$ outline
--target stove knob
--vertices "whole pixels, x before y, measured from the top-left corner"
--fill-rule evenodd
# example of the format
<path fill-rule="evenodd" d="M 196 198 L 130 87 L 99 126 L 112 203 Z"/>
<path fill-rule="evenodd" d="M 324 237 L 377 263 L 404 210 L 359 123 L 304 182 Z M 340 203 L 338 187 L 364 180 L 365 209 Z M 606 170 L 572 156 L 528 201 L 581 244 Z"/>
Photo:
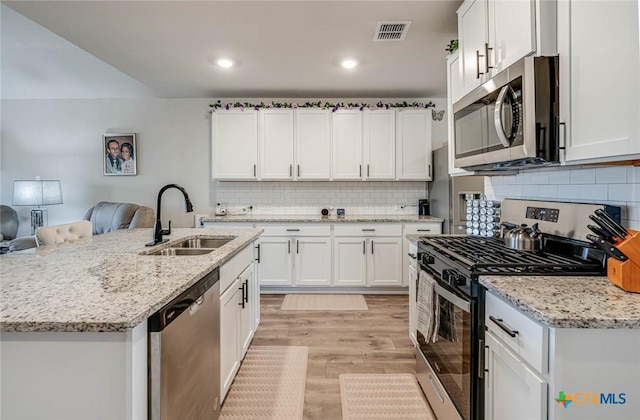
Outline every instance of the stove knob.
<path fill-rule="evenodd" d="M 427 265 L 434 264 L 435 261 L 434 256 L 427 253 L 423 253 L 422 256 L 422 260 L 421 258 L 422 263 Z"/>
<path fill-rule="evenodd" d="M 463 286 L 466 285 L 466 280 L 464 276 L 460 274 L 457 274 L 455 278 L 455 285 L 459 286 Z"/>

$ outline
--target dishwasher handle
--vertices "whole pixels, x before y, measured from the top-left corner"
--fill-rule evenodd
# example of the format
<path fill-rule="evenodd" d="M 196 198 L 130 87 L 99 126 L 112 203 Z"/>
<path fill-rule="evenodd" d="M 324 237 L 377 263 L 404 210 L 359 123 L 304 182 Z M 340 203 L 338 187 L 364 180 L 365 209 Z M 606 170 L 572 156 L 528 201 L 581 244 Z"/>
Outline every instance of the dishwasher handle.
<path fill-rule="evenodd" d="M 207 290 L 219 281 L 219 269 L 216 269 L 202 278 L 155 313 L 148 318 L 148 332 L 158 332 L 164 329 L 184 312 L 193 304 L 201 304 L 203 301 L 203 296 Z"/>

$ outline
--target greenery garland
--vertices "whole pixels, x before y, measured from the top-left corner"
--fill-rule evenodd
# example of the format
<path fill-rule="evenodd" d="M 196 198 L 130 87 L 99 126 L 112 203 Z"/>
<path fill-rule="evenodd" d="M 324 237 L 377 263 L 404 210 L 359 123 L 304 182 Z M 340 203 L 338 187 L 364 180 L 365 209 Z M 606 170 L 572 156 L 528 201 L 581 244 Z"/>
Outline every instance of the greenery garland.
<path fill-rule="evenodd" d="M 281 103 L 277 102 L 253 104 L 248 102 L 223 103 L 219 100 L 214 104 L 210 104 L 211 111 L 213 112 L 217 109 L 224 109 L 228 110 L 232 108 L 251 109 L 260 110 L 258 109 L 299 108 L 315 108 L 330 109 L 334 112 L 341 108 L 346 109 L 358 109 L 361 111 L 366 108 L 371 109 L 410 108 L 423 108 L 425 109 L 436 106 L 431 101 L 427 103 L 421 103 L 417 102 L 409 103 L 406 101 L 395 103 L 385 103 L 379 102 L 374 105 L 358 103 L 333 103 L 317 101 L 316 102 L 292 103 L 285 102 Z"/>

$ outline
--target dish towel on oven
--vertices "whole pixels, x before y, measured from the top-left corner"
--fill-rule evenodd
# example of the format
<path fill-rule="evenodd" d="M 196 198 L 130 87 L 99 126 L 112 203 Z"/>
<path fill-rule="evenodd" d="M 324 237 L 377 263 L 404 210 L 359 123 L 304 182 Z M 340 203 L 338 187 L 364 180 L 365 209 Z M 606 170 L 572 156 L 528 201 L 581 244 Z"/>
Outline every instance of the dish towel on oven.
<path fill-rule="evenodd" d="M 434 291 L 436 281 L 431 275 L 424 271 L 420 271 L 418 282 L 417 303 L 417 329 L 425 338 L 426 342 L 431 342 L 435 341 L 438 332 L 439 316 L 439 306 L 438 298 Z"/>

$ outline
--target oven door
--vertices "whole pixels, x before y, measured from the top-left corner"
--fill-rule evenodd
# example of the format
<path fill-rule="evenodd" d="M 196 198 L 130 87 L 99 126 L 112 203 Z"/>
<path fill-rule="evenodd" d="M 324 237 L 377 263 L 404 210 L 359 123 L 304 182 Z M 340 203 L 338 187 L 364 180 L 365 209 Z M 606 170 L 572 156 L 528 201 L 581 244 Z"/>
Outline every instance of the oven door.
<path fill-rule="evenodd" d="M 473 314 L 474 301 L 456 294 L 451 290 L 436 282 L 434 286 L 434 300 L 437 314 L 436 331 L 429 340 L 419 332 L 417 333 L 419 348 L 460 416 L 465 419 L 472 419 L 472 404 L 475 399 L 474 394 L 478 388 L 471 383 L 476 379 L 473 373 L 472 359 L 475 361 L 473 340 L 475 335 L 472 331 L 475 320 Z M 442 402 L 443 398 L 438 394 L 438 398 Z M 433 382 L 430 386 L 437 387 Z M 429 387 L 428 383 L 422 387 Z"/>

